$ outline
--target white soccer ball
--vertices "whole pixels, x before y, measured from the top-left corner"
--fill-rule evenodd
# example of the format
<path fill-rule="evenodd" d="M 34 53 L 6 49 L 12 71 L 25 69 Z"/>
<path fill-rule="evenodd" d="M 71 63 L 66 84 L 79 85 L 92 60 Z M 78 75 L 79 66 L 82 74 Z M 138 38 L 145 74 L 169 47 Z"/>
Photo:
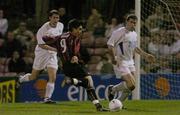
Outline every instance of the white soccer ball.
<path fill-rule="evenodd" d="M 117 99 L 114 99 L 109 102 L 109 107 L 110 111 L 116 112 L 117 111 L 121 110 L 123 106 L 122 102 L 121 101 Z"/>

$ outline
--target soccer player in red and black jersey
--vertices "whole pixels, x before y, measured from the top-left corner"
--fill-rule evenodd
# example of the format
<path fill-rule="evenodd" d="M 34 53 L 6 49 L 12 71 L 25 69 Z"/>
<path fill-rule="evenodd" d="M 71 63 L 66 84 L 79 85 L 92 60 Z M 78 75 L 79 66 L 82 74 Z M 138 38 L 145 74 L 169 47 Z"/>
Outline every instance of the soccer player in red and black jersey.
<path fill-rule="evenodd" d="M 61 60 L 62 64 L 63 73 L 65 74 L 66 78 L 64 81 L 66 84 L 71 84 L 77 86 L 81 86 L 85 88 L 87 92 L 88 96 L 88 97 L 96 107 L 97 111 L 110 111 L 107 109 L 102 107 L 102 105 L 100 104 L 96 94 L 95 91 L 92 78 L 91 76 L 85 67 L 82 60 L 81 61 L 80 52 L 80 44 L 82 33 L 82 25 L 78 20 L 74 19 L 72 20 L 70 20 L 68 24 L 68 32 L 56 37 L 52 39 L 53 38 L 48 37 L 44 37 L 43 40 L 47 43 L 45 44 L 51 45 L 51 46 L 56 48 L 59 56 Z"/>

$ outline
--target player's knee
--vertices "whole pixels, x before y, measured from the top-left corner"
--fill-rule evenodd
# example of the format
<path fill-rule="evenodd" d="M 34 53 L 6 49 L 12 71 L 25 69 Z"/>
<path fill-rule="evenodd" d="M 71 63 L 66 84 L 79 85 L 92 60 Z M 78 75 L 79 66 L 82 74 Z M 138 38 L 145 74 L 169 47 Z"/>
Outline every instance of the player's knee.
<path fill-rule="evenodd" d="M 135 84 L 132 82 L 128 82 L 127 85 L 128 89 L 131 90 L 131 91 L 135 89 Z"/>
<path fill-rule="evenodd" d="M 54 83 L 56 79 L 55 77 L 49 77 L 49 82 Z"/>
<path fill-rule="evenodd" d="M 87 84 L 89 84 L 87 80 L 86 82 L 82 83 L 84 84 L 84 88 L 88 89 L 89 87 L 89 85 Z"/>
<path fill-rule="evenodd" d="M 135 85 L 131 85 L 129 88 L 131 91 L 135 89 Z"/>
<path fill-rule="evenodd" d="M 128 80 L 126 83 L 129 90 L 131 90 L 131 91 L 135 89 L 135 82 L 132 80 Z"/>
<path fill-rule="evenodd" d="M 94 88 L 94 86 L 93 81 L 91 76 L 90 75 L 86 77 L 86 79 L 88 83 L 88 87 L 93 88 Z"/>
<path fill-rule="evenodd" d="M 28 76 L 29 78 L 29 80 L 33 80 L 37 79 L 37 76 L 32 74 Z"/>
<path fill-rule="evenodd" d="M 83 79 L 83 81 L 82 79 L 83 87 L 87 89 L 92 88 L 89 82 L 91 82 L 87 79 Z"/>

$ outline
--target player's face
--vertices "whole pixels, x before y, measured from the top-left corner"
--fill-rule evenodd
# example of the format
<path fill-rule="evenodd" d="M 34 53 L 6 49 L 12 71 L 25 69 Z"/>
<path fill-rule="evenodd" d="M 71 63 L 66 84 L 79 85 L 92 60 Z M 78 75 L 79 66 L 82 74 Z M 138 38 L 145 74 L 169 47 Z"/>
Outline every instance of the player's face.
<path fill-rule="evenodd" d="M 59 15 L 55 14 L 53 14 L 53 15 L 49 17 L 50 23 L 50 24 L 52 27 L 56 27 L 56 26 L 59 21 Z"/>
<path fill-rule="evenodd" d="M 82 34 L 83 27 L 81 26 L 80 26 L 76 29 L 74 29 L 74 34 L 78 37 L 80 37 Z"/>
<path fill-rule="evenodd" d="M 127 29 L 131 31 L 135 30 L 135 28 L 137 20 L 132 19 L 130 18 L 127 22 L 127 26 L 126 24 Z"/>

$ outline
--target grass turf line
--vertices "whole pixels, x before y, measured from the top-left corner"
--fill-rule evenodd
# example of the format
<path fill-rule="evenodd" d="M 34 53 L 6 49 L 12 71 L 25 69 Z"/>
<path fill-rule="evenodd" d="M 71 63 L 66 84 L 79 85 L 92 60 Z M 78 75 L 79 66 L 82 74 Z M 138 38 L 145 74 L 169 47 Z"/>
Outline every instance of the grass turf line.
<path fill-rule="evenodd" d="M 97 112 L 95 108 L 92 104 L 92 103 L 88 101 L 80 102 L 74 101 L 62 102 L 58 102 L 57 104 L 53 104 L 33 103 L 18 103 L 10 104 L 12 103 L 6 104 L 0 104 L 0 115 L 180 115 L 180 100 L 141 100 L 139 101 L 125 101 L 124 105 L 127 107 L 127 110 L 123 110 L 116 112 Z M 104 105 L 102 106 L 108 107 L 108 101 L 102 101 L 100 102 Z"/>

